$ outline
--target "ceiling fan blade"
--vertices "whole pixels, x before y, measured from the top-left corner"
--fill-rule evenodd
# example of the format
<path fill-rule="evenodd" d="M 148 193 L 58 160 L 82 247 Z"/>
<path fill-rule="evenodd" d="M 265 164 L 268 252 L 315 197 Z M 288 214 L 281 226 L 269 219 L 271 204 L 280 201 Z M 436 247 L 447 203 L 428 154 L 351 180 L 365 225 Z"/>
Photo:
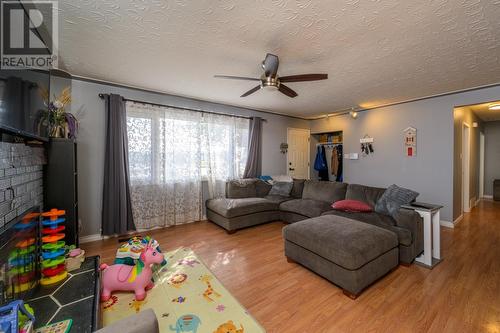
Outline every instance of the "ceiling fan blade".
<path fill-rule="evenodd" d="M 302 75 L 298 75 L 284 76 L 279 78 L 281 83 L 282 82 L 295 82 L 310 81 L 323 80 L 328 79 L 328 74 L 300 74 Z"/>
<path fill-rule="evenodd" d="M 259 85 L 255 87 L 246 92 L 242 95 L 239 97 L 245 97 L 256 92 L 257 91 L 261 89 L 261 86 Z"/>
<path fill-rule="evenodd" d="M 215 78 L 229 79 L 240 80 L 260 81 L 260 79 L 259 78 L 255 78 L 245 77 L 237 76 L 219 75 L 214 75 Z"/>
<path fill-rule="evenodd" d="M 276 76 L 278 70 L 279 64 L 279 60 L 278 56 L 268 53 L 265 59 L 262 64 L 266 77 L 272 76 Z"/>
<path fill-rule="evenodd" d="M 282 84 L 280 84 L 278 90 L 284 94 L 288 96 L 293 98 L 299 95 L 295 92 L 295 91 L 288 87 Z"/>

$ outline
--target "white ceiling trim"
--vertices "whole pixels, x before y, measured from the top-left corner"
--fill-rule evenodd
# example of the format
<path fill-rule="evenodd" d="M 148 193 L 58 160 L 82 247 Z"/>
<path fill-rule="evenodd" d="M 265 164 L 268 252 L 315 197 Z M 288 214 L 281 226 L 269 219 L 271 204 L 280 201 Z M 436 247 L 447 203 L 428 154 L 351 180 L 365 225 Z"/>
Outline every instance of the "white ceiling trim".
<path fill-rule="evenodd" d="M 476 90 L 500 86 L 500 82 L 492 84 L 480 86 L 459 90 L 416 98 L 412 99 L 404 100 L 386 104 L 378 105 L 368 108 L 364 108 L 354 107 L 337 110 L 317 116 L 305 117 L 297 116 L 276 112 L 266 110 L 256 109 L 249 107 L 245 107 L 195 98 L 191 96 L 187 96 L 172 94 L 168 92 L 159 90 L 154 90 L 141 87 L 103 80 L 77 75 L 73 75 L 73 79 L 101 84 L 104 85 L 108 85 L 142 91 L 162 95 L 178 97 L 184 98 L 196 101 L 227 106 L 236 108 L 243 109 L 293 118 L 305 120 L 316 120 L 328 117 L 337 116 L 347 114 L 351 111 L 361 112 L 413 102 L 450 95 L 462 93 Z M 457 105 L 456 107 L 466 107 L 472 105 Z M 492 102 L 484 102 L 488 104 Z"/>

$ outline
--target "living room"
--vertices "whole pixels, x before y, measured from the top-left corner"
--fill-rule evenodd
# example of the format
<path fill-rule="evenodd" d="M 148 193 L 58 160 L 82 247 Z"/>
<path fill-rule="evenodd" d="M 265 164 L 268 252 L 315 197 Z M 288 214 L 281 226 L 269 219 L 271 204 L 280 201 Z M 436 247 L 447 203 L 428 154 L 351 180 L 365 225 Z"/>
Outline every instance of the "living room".
<path fill-rule="evenodd" d="M 2 292 L 0 328 L 6 332 L 49 332 L 49 328 L 70 332 L 479 332 L 500 331 L 500 273 L 498 269 L 500 196 L 500 50 L 500 6 L 496 3 L 439 1 L 428 3 L 329 1 L 215 2 L 112 1 L 64 2 L 2 1 L 2 10 L 10 25 L 2 25 L 3 48 L 24 32 L 44 45 L 37 59 L 50 60 L 52 66 L 18 66 L 30 59 L 2 49 L 0 92 L 0 197 Z M 17 18 L 30 26 L 13 30 Z"/>

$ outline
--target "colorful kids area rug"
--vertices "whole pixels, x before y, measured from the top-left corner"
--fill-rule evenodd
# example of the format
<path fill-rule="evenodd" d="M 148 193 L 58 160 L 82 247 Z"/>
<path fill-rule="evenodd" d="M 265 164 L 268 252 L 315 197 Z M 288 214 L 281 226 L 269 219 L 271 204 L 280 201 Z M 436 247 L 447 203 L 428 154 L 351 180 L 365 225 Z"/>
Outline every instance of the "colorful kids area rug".
<path fill-rule="evenodd" d="M 257 333 L 265 331 L 259 324 L 238 302 L 223 286 L 189 248 L 181 248 L 164 254 L 167 264 L 153 274 L 155 283 L 154 288 L 148 291 L 146 299 L 142 301 L 135 301 L 133 292 L 115 292 L 107 302 L 103 303 L 103 325 L 107 326 L 114 322 L 149 308 L 153 309 L 158 320 L 161 333 L 171 332 L 180 333 L 188 332 L 193 333 Z"/>

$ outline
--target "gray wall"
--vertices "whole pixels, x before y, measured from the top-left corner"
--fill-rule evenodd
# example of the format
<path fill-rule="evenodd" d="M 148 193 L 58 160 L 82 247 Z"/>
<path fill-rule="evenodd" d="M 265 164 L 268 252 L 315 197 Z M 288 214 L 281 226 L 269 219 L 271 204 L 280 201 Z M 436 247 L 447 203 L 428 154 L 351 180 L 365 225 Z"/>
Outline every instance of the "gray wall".
<path fill-rule="evenodd" d="M 462 213 L 462 189 L 463 185 L 462 178 L 462 153 L 463 129 L 464 123 L 470 126 L 470 136 L 469 179 L 469 199 L 472 201 L 479 199 L 480 140 L 480 134 L 483 130 L 483 123 L 480 118 L 475 115 L 468 107 L 459 107 L 454 109 L 454 150 L 453 161 L 454 165 L 453 172 L 453 215 L 454 219 L 458 218 Z M 478 123 L 478 127 L 474 128 L 473 125 L 474 121 Z"/>
<path fill-rule="evenodd" d="M 80 132 L 78 136 L 78 149 L 79 211 L 81 226 L 81 236 L 100 234 L 101 216 L 105 129 L 105 119 L 104 102 L 98 97 L 98 93 L 115 93 L 120 94 L 127 98 L 163 104 L 248 116 L 259 116 L 268 120 L 263 125 L 263 174 L 286 174 L 286 156 L 280 153 L 279 147 L 281 142 L 286 142 L 287 127 L 309 128 L 308 121 L 233 107 L 175 96 L 154 93 L 78 80 L 72 80 L 72 112 L 76 113 L 80 121 Z"/>
<path fill-rule="evenodd" d="M 441 219 L 447 221 L 453 221 L 453 161 L 454 127 L 453 110 L 455 106 L 474 104 L 498 99 L 500 95 L 500 86 L 496 86 L 477 90 L 437 97 L 380 108 L 360 113 L 358 119 L 354 120 L 347 115 L 311 121 L 311 129 L 312 133 L 336 130 L 342 130 L 344 135 L 344 152 L 360 152 L 359 139 L 367 134 L 375 138 L 374 147 L 375 153 L 367 157 L 362 157 L 358 160 L 344 160 L 344 178 L 346 182 L 385 187 L 395 183 L 415 190 L 420 193 L 419 200 L 443 205 Z M 404 156 L 403 145 L 403 130 L 409 126 L 417 127 L 417 156 L 412 158 Z M 316 147 L 311 147 L 313 161 Z"/>
<path fill-rule="evenodd" d="M 484 189 L 485 195 L 493 195 L 493 179 L 500 179 L 500 121 L 496 121 L 494 122 L 487 122 L 484 124 L 485 144 L 485 172 L 484 181 L 485 179 Z"/>

